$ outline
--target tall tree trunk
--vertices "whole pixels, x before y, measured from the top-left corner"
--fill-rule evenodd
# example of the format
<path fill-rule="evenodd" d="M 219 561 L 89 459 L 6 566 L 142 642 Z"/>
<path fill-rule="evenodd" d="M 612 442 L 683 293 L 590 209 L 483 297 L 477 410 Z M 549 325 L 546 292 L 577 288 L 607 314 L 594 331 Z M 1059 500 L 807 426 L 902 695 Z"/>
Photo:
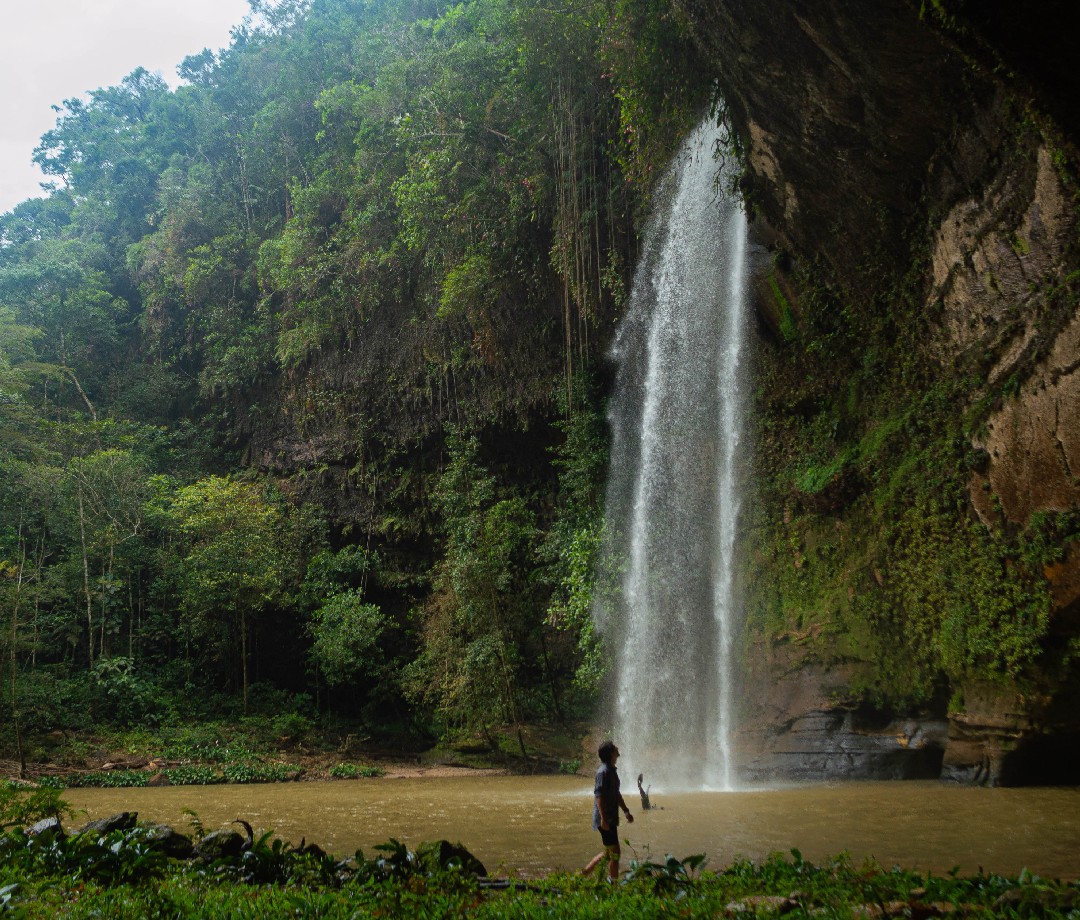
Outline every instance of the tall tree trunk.
<path fill-rule="evenodd" d="M 34 601 L 34 610 L 32 624 L 32 637 L 30 661 L 31 672 L 36 670 L 36 654 L 38 646 L 40 614 L 40 598 L 39 593 L 35 592 Z M 36 565 L 35 569 L 39 579 L 43 569 L 46 556 L 45 547 L 45 534 L 46 526 L 44 520 L 39 535 Z"/>
<path fill-rule="evenodd" d="M 542 625 L 539 634 L 540 635 L 541 647 L 544 664 L 544 668 L 552 694 L 554 711 L 557 721 L 561 724 L 565 723 L 561 705 L 558 683 L 555 679 L 548 650 L 546 639 Z"/>
<path fill-rule="evenodd" d="M 86 606 L 86 613 L 88 628 L 88 667 L 92 670 L 94 663 L 94 640 L 92 616 L 92 598 L 89 579 L 88 558 L 85 525 L 85 514 L 81 482 L 77 490 L 79 515 L 80 545 L 82 558 L 83 582 Z"/>
<path fill-rule="evenodd" d="M 513 682 L 506 651 L 507 642 L 506 633 L 499 612 L 497 598 L 493 590 L 489 590 L 493 619 L 496 625 L 496 630 L 498 637 L 498 654 L 505 687 L 507 709 L 511 722 L 516 725 L 519 721 Z"/>
<path fill-rule="evenodd" d="M 134 590 L 132 585 L 132 581 L 129 577 L 128 584 L 128 591 L 129 595 L 128 602 L 128 658 L 134 661 L 134 637 L 135 615 L 135 605 Z"/>
<path fill-rule="evenodd" d="M 246 611 L 242 607 L 241 612 L 241 648 L 242 670 L 242 686 L 243 712 L 246 717 L 248 714 L 248 671 L 247 638 L 247 622 Z"/>
<path fill-rule="evenodd" d="M 102 562 L 102 571 L 100 583 L 100 618 L 98 647 L 99 653 L 99 659 L 104 659 L 108 657 L 108 653 L 106 649 L 106 607 L 107 601 L 106 590 L 109 583 L 106 564 L 104 560 Z"/>
<path fill-rule="evenodd" d="M 12 724 L 14 729 L 18 757 L 20 765 L 20 778 L 26 778 L 26 759 L 21 730 L 18 707 L 17 650 L 19 612 L 25 573 L 26 554 L 23 538 L 23 526 L 20 518 L 18 534 L 19 560 L 16 575 L 15 595 L 12 607 L 11 618 L 10 651 L 10 685 Z"/>

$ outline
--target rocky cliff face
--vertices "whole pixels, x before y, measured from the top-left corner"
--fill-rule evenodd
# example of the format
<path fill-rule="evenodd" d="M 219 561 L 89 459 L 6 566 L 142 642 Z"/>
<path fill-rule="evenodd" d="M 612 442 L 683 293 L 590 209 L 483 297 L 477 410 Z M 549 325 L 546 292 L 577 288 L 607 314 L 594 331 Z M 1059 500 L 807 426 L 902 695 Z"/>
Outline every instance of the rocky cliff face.
<path fill-rule="evenodd" d="M 1055 96 L 1040 107 L 1039 68 L 1027 48 L 1009 45 L 1009 32 L 981 22 L 940 27 L 920 16 L 919 5 L 900 0 L 803 2 L 788 0 L 677 0 L 699 46 L 711 62 L 746 150 L 748 168 L 744 188 L 757 216 L 758 231 L 778 252 L 774 287 L 795 305 L 801 280 L 786 267 L 812 265 L 849 309 L 881 301 L 881 291 L 902 284 L 917 292 L 930 364 L 966 379 L 964 411 L 982 420 L 970 437 L 967 515 L 1003 532 L 1019 532 L 1041 516 L 1080 512 L 1080 312 L 1077 308 L 1078 230 L 1075 157 Z M 769 687 L 748 704 L 744 745 L 752 771 L 799 775 L 940 775 L 968 782 L 1076 781 L 1080 774 L 1063 756 L 1078 737 L 1076 668 L 1066 648 L 1075 641 L 1080 613 L 1080 551 L 1071 539 L 1042 572 L 1051 585 L 1050 623 L 1043 658 L 1018 679 L 951 681 L 952 705 L 928 704 L 917 719 L 868 724 L 852 701 L 860 667 L 780 650 L 761 642 L 751 650 L 753 686 Z M 842 491 L 828 506 L 841 523 L 846 499 Z M 992 72 L 986 62 L 1004 60 L 1014 69 Z M 780 323 L 764 309 L 766 335 Z"/>

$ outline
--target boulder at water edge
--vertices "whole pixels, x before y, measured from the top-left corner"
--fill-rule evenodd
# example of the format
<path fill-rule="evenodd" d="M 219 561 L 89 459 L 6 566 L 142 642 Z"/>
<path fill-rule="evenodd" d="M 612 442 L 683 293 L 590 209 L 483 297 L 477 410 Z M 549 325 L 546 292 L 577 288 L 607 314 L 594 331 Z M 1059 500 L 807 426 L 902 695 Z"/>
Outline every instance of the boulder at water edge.
<path fill-rule="evenodd" d="M 453 844 L 445 840 L 421 843 L 416 850 L 416 857 L 421 866 L 428 872 L 437 872 L 459 865 L 463 872 L 476 876 L 487 876 L 487 871 L 484 865 L 460 843 Z"/>

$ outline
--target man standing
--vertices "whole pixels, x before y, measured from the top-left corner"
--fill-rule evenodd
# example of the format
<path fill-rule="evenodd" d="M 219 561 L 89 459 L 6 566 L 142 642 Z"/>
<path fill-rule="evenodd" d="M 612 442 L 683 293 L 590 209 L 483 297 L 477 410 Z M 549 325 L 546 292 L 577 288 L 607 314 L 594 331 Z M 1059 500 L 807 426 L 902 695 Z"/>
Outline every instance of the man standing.
<path fill-rule="evenodd" d="M 599 746 L 598 753 L 601 763 L 596 772 L 594 790 L 593 829 L 599 830 L 604 848 L 587 865 L 583 871 L 587 876 L 606 858 L 608 862 L 608 875 L 611 882 L 618 880 L 621 852 L 618 838 L 619 810 L 624 811 L 628 823 L 633 823 L 633 817 L 621 795 L 616 763 L 620 752 L 613 741 L 607 740 Z"/>

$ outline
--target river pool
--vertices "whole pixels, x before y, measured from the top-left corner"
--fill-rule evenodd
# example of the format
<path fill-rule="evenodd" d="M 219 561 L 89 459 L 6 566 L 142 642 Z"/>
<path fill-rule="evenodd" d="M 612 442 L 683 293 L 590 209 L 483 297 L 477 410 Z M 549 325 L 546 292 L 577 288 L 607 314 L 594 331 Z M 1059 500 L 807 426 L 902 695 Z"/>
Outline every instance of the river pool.
<path fill-rule="evenodd" d="M 706 853 L 711 867 L 720 868 L 736 857 L 758 858 L 796 848 L 815 863 L 846 850 L 856 861 L 871 857 L 884 866 L 898 865 L 943 873 L 957 866 L 964 875 L 984 871 L 1016 874 L 1025 868 L 1044 877 L 1080 878 L 1080 788 L 992 789 L 948 786 L 935 782 L 861 782 L 772 788 L 738 792 L 652 793 L 653 810 L 642 812 L 636 793 L 626 797 L 637 820 L 620 828 L 625 858 Z M 599 835 L 591 829 L 591 778 L 578 776 L 464 776 L 458 777 L 381 778 L 281 784 L 66 790 L 64 797 L 82 812 L 74 823 L 136 809 L 141 819 L 167 823 L 190 833 L 190 808 L 210 830 L 239 817 L 297 844 L 303 837 L 336 854 L 348 855 L 394 837 L 413 847 L 428 839 L 460 840 L 494 872 L 532 876 L 579 867 L 599 849 Z"/>

